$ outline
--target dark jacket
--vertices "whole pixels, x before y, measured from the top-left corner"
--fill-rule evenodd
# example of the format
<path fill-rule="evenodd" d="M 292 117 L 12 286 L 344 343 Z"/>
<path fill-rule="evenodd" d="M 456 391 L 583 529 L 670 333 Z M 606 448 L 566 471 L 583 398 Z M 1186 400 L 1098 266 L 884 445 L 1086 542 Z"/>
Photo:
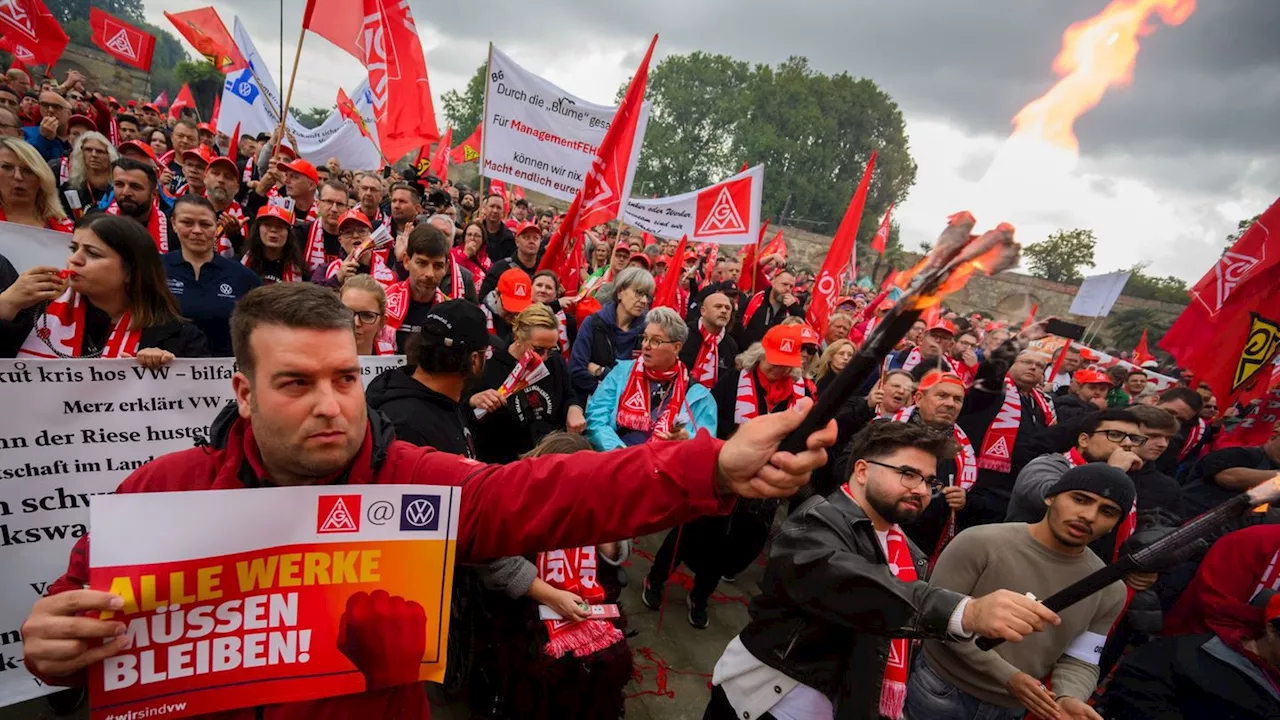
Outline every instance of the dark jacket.
<path fill-rule="evenodd" d="M 754 342 L 759 342 L 770 328 L 780 324 L 791 316 L 802 318 L 806 315 L 803 304 L 798 302 L 788 307 L 780 307 L 775 310 L 770 303 L 769 297 L 772 291 L 768 289 L 756 294 L 764 296 L 756 311 L 749 319 L 745 316 L 754 296 L 741 298 L 738 315 L 735 324 L 735 339 L 740 347 L 749 348 Z"/>
<path fill-rule="evenodd" d="M 588 364 L 593 363 L 610 369 L 621 360 L 630 360 L 639 346 L 639 339 L 645 327 L 645 317 L 638 318 L 625 332 L 616 325 L 617 303 L 609 303 L 584 320 L 578 331 L 570 356 L 569 367 L 574 387 L 580 398 L 586 399 L 595 391 L 600 381 L 588 371 Z"/>
<path fill-rule="evenodd" d="M 687 340 L 682 347 L 679 358 L 696 378 L 696 371 L 695 364 L 703 342 L 702 332 L 700 328 L 700 318 L 688 322 L 689 335 Z M 719 359 L 716 376 L 718 381 L 730 374 L 737 375 L 734 370 L 735 360 L 740 351 L 739 347 L 730 332 L 726 332 L 719 344 Z"/>
<path fill-rule="evenodd" d="M 1261 672 L 1210 634 L 1160 638 L 1131 652 L 1119 665 L 1096 711 L 1110 720 L 1259 720 L 1280 718 L 1280 695 L 1262 684 Z"/>
<path fill-rule="evenodd" d="M 516 253 L 516 240 L 513 231 L 503 222 L 499 224 L 499 228 L 496 232 L 490 233 L 483 222 L 480 222 L 485 241 L 488 258 L 506 258 Z"/>
<path fill-rule="evenodd" d="M 470 408 L 427 387 L 412 376 L 416 367 L 406 366 L 387 369 L 371 382 L 366 391 L 366 397 L 370 406 L 386 415 L 394 425 L 396 437 L 415 445 L 431 447 L 441 451 L 474 458 L 475 454 L 470 422 L 474 416 Z"/>
<path fill-rule="evenodd" d="M 870 519 L 844 492 L 838 491 L 825 498 L 811 498 L 787 519 L 773 541 L 760 592 L 749 605 L 750 622 L 740 635 L 741 642 L 759 661 L 821 692 L 833 701 L 835 720 L 877 718 L 883 672 L 893 637 L 948 639 L 948 620 L 963 596 L 922 582 L 902 583 L 892 574 Z M 927 558 L 909 542 L 918 578 L 927 578 Z"/>
<path fill-rule="evenodd" d="M 492 292 L 496 289 L 502 274 L 511 269 L 521 269 L 532 278 L 537 271 L 538 260 L 531 266 L 526 266 L 520 263 L 513 250 L 509 256 L 497 256 L 504 258 L 494 262 L 482 281 L 479 291 L 479 300 L 483 301 Z"/>
<path fill-rule="evenodd" d="M 1057 412 L 1060 423 L 1073 421 L 1098 410 L 1096 406 L 1083 400 L 1072 394 L 1052 395 L 1051 399 Z"/>
<path fill-rule="evenodd" d="M 476 421 L 476 438 L 477 458 L 484 462 L 501 463 L 513 462 L 521 455 L 530 450 L 546 435 L 552 432 L 565 429 L 568 408 L 578 402 L 571 385 L 566 360 L 557 352 L 551 352 L 545 360 L 550 375 L 532 386 L 510 396 L 504 407 Z M 487 361 L 478 390 L 498 389 L 514 369 L 517 361 L 504 346 L 494 348 L 494 356 Z"/>

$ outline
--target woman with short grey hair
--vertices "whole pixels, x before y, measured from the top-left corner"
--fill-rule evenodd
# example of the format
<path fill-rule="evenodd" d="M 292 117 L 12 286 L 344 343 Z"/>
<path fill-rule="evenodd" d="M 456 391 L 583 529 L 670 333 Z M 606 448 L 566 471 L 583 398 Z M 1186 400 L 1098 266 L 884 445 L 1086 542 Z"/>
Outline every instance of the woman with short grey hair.
<path fill-rule="evenodd" d="M 572 348 L 569 364 L 573 385 L 584 399 L 594 393 L 600 382 L 620 360 L 630 360 L 639 349 L 638 340 L 645 327 L 644 319 L 656 287 L 653 276 L 646 270 L 639 268 L 627 268 L 617 275 L 611 287 L 605 286 L 597 296 L 602 308 L 583 320 Z"/>
<path fill-rule="evenodd" d="M 688 325 L 677 312 L 667 307 L 652 309 L 646 316 L 645 321 L 648 326 L 657 325 L 661 327 L 669 340 L 683 345 L 688 340 Z"/>

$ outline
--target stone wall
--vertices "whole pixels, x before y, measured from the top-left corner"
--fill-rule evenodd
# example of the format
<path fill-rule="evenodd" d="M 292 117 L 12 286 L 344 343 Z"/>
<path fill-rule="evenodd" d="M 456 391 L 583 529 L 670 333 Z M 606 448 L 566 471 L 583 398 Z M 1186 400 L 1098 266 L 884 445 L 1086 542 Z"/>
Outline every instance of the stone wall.
<path fill-rule="evenodd" d="M 123 65 L 107 54 L 95 48 L 69 43 L 54 68 L 54 75 L 60 82 L 68 70 L 76 70 L 85 76 L 90 89 L 97 90 L 116 97 L 123 104 L 129 98 L 144 99 L 148 101 L 152 98 L 150 78 L 148 74 L 134 68 Z"/>

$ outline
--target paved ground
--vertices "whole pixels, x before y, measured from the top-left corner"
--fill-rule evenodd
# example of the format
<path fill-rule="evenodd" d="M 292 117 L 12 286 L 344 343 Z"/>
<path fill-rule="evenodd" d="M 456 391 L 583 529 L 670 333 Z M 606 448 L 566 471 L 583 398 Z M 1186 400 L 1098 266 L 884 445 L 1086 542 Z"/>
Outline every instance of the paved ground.
<path fill-rule="evenodd" d="M 635 657 L 636 678 L 628 689 L 627 720 L 700 720 L 709 696 L 710 674 L 723 649 L 747 622 L 746 597 L 757 592 L 764 568 L 755 564 L 732 584 L 723 583 L 712 598 L 709 629 L 697 630 L 688 625 L 685 598 L 691 578 L 678 570 L 667 586 L 666 609 L 661 617 L 662 631 L 658 633 L 659 613 L 648 610 L 640 601 L 641 582 L 664 533 L 641 539 L 628 567 L 629 584 L 621 599 L 622 611 L 628 616 L 630 629 L 639 633 L 628 640 Z M 55 717 L 42 699 L 0 709 L 0 720 L 42 720 Z M 462 707 L 433 707 L 433 717 L 437 720 L 463 720 L 475 717 Z M 68 717 L 84 720 L 88 717 L 87 710 Z"/>

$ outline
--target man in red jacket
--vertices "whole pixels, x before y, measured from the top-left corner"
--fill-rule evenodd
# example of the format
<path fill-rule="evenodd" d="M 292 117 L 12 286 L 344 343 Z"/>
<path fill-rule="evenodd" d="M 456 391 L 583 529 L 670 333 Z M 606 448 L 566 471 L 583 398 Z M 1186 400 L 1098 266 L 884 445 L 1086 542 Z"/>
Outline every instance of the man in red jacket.
<path fill-rule="evenodd" d="M 232 379 L 237 400 L 211 426 L 210 446 L 163 455 L 128 476 L 117 492 L 185 491 L 313 484 L 425 483 L 463 487 L 457 546 L 459 562 L 466 563 L 651 533 L 707 514 L 728 512 L 735 496 L 769 498 L 790 496 L 826 458 L 825 449 L 835 441 L 834 425 L 809 437 L 807 450 L 798 454 L 779 452 L 776 446 L 800 423 L 811 403 L 803 400 L 794 412 L 774 413 L 744 424 L 730 442 L 721 442 L 704 433 L 684 442 L 649 443 L 605 454 L 551 455 L 494 467 L 396 440 L 386 419 L 367 413 L 350 312 L 330 290 L 306 283 L 282 283 L 256 289 L 241 299 L 231 320 L 232 341 L 239 370 Z M 88 579 L 89 535 L 75 545 L 67 571 L 35 605 L 22 630 L 26 665 L 36 676 L 53 685 L 84 685 L 87 668 L 123 649 L 124 623 L 97 619 L 89 614 L 122 607 L 120 596 L 84 589 Z M 219 720 L 307 720 L 350 717 L 424 719 L 431 717 L 423 685 L 416 682 L 363 693 L 219 714 Z"/>

